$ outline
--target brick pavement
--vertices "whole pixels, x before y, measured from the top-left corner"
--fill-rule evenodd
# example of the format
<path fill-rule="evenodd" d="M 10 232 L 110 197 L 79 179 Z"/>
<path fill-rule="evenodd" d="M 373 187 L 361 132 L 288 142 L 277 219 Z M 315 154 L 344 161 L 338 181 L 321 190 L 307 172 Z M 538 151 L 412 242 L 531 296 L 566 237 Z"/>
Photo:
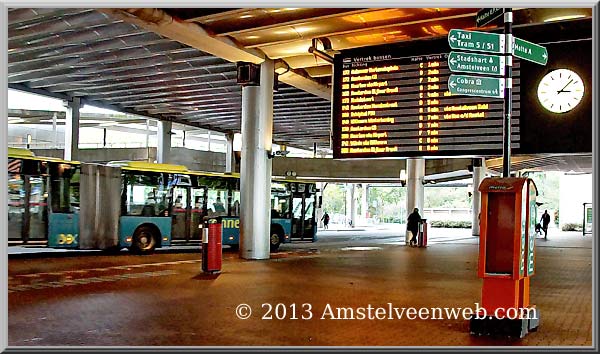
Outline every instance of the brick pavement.
<path fill-rule="evenodd" d="M 189 260 L 199 255 L 161 255 L 162 266 L 138 264 L 153 263 L 153 257 L 132 258 L 140 267 L 113 269 L 104 276 L 124 272 L 143 272 L 174 271 L 166 276 L 121 278 L 117 281 L 91 282 L 53 288 L 28 289 L 9 294 L 9 345 L 128 346 L 366 346 L 572 346 L 591 345 L 592 305 L 592 248 L 539 247 L 537 258 L 537 273 L 531 282 L 531 300 L 542 312 L 540 329 L 520 341 L 469 336 L 467 321 L 461 319 L 425 320 L 345 320 L 319 319 L 328 303 L 334 307 L 386 306 L 388 302 L 398 307 L 474 307 L 480 300 L 481 281 L 477 276 L 477 244 L 438 244 L 424 249 L 388 245 L 363 251 L 329 250 L 325 252 L 288 251 L 266 261 L 245 261 L 237 259 L 234 254 L 227 254 L 222 274 L 216 278 L 200 275 L 200 265 L 196 262 L 178 262 L 177 258 Z M 9 260 L 9 275 L 26 283 L 27 269 L 40 269 L 42 260 Z M 59 264 L 53 264 L 54 276 L 72 268 L 83 269 L 100 261 L 97 256 L 70 259 L 63 270 Z M 262 303 L 287 305 L 286 320 L 265 320 L 260 318 L 266 311 Z M 296 304 L 299 318 L 303 303 L 312 304 L 313 319 L 290 319 L 291 304 Z M 250 304 L 255 314 L 250 319 L 240 320 L 235 315 L 235 308 L 242 303 Z"/>

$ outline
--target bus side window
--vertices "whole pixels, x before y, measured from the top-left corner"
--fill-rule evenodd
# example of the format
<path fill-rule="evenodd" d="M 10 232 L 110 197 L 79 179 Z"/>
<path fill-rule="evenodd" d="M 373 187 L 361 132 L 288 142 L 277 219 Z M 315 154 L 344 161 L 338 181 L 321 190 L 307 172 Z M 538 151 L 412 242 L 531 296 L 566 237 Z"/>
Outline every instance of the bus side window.
<path fill-rule="evenodd" d="M 215 190 L 213 189 L 208 191 L 208 216 L 227 216 L 227 208 L 228 206 L 225 201 L 227 200 L 227 190 Z"/>
<path fill-rule="evenodd" d="M 238 191 L 233 191 L 233 199 L 232 197 L 233 202 L 231 208 L 231 215 L 234 216 L 239 216 L 240 210 L 240 192 Z"/>

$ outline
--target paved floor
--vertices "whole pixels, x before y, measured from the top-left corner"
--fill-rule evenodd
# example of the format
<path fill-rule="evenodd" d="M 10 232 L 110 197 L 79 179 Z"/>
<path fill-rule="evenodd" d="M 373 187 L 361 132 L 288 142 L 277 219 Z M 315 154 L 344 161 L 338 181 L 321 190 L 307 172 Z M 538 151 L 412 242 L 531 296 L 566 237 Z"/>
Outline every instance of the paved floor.
<path fill-rule="evenodd" d="M 570 234 L 568 240 L 538 241 L 537 273 L 531 282 L 531 300 L 542 311 L 540 330 L 519 341 L 469 336 L 468 322 L 462 319 L 420 320 L 397 319 L 373 320 L 335 320 L 328 316 L 327 308 L 381 306 L 428 308 L 437 307 L 473 308 L 480 299 L 481 280 L 477 276 L 477 239 L 432 244 L 427 248 L 411 248 L 396 244 L 384 238 L 374 244 L 363 240 L 295 245 L 276 254 L 269 261 L 246 261 L 238 259 L 235 253 L 225 252 L 223 270 L 219 276 L 203 276 L 198 253 L 165 253 L 148 256 L 129 256 L 83 255 L 65 258 L 9 259 L 9 317 L 8 339 L 10 346 L 264 346 L 505 346 L 588 346 L 592 344 L 592 260 L 591 237 Z M 243 320 L 236 317 L 236 307 L 247 303 L 253 311 L 251 318 Z M 273 306 L 273 319 L 262 319 L 269 305 Z M 302 304 L 311 304 L 312 319 L 303 320 L 308 314 Z M 295 303 L 297 319 L 291 319 Z"/>

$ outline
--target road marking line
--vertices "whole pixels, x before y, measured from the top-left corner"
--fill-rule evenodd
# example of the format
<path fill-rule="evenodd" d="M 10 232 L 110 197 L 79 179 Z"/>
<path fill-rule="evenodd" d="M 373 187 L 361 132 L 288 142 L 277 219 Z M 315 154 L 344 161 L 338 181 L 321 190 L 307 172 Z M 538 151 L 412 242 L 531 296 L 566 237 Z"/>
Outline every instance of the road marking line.
<path fill-rule="evenodd" d="M 110 282 L 113 281 L 151 277 L 164 276 L 177 274 L 179 272 L 172 270 L 162 270 L 164 271 L 133 273 L 90 278 L 45 282 L 38 282 L 33 284 L 13 286 L 8 288 L 8 293 L 49 288 L 56 288 L 77 285 L 86 285 L 92 283 Z"/>
<path fill-rule="evenodd" d="M 36 278 L 47 275 L 56 276 L 60 276 L 69 273 L 86 274 L 90 272 L 94 272 L 116 270 L 130 270 L 134 268 L 138 268 L 155 266 L 156 267 L 168 265 L 176 265 L 187 264 L 200 263 L 202 260 L 184 260 L 182 261 L 163 262 L 157 263 L 151 263 L 128 265 L 118 266 L 114 266 L 102 268 L 94 268 L 82 270 L 69 270 L 54 272 L 44 272 L 29 274 L 24 274 L 14 275 L 13 277 L 9 277 L 9 279 L 15 279 L 15 277 L 19 277 Z"/>

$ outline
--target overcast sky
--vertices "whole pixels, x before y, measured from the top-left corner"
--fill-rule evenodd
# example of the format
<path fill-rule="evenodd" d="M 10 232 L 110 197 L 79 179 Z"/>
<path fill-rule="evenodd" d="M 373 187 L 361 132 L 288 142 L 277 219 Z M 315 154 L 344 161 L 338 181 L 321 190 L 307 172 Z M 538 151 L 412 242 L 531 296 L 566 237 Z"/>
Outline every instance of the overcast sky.
<path fill-rule="evenodd" d="M 66 111 L 65 107 L 63 107 L 62 101 L 57 99 L 45 97 L 44 96 L 27 93 L 10 89 L 8 91 L 8 108 L 11 109 L 45 110 L 52 111 Z M 117 113 L 110 110 L 102 109 L 91 106 L 85 106 L 81 110 L 81 112 L 88 113 Z"/>

